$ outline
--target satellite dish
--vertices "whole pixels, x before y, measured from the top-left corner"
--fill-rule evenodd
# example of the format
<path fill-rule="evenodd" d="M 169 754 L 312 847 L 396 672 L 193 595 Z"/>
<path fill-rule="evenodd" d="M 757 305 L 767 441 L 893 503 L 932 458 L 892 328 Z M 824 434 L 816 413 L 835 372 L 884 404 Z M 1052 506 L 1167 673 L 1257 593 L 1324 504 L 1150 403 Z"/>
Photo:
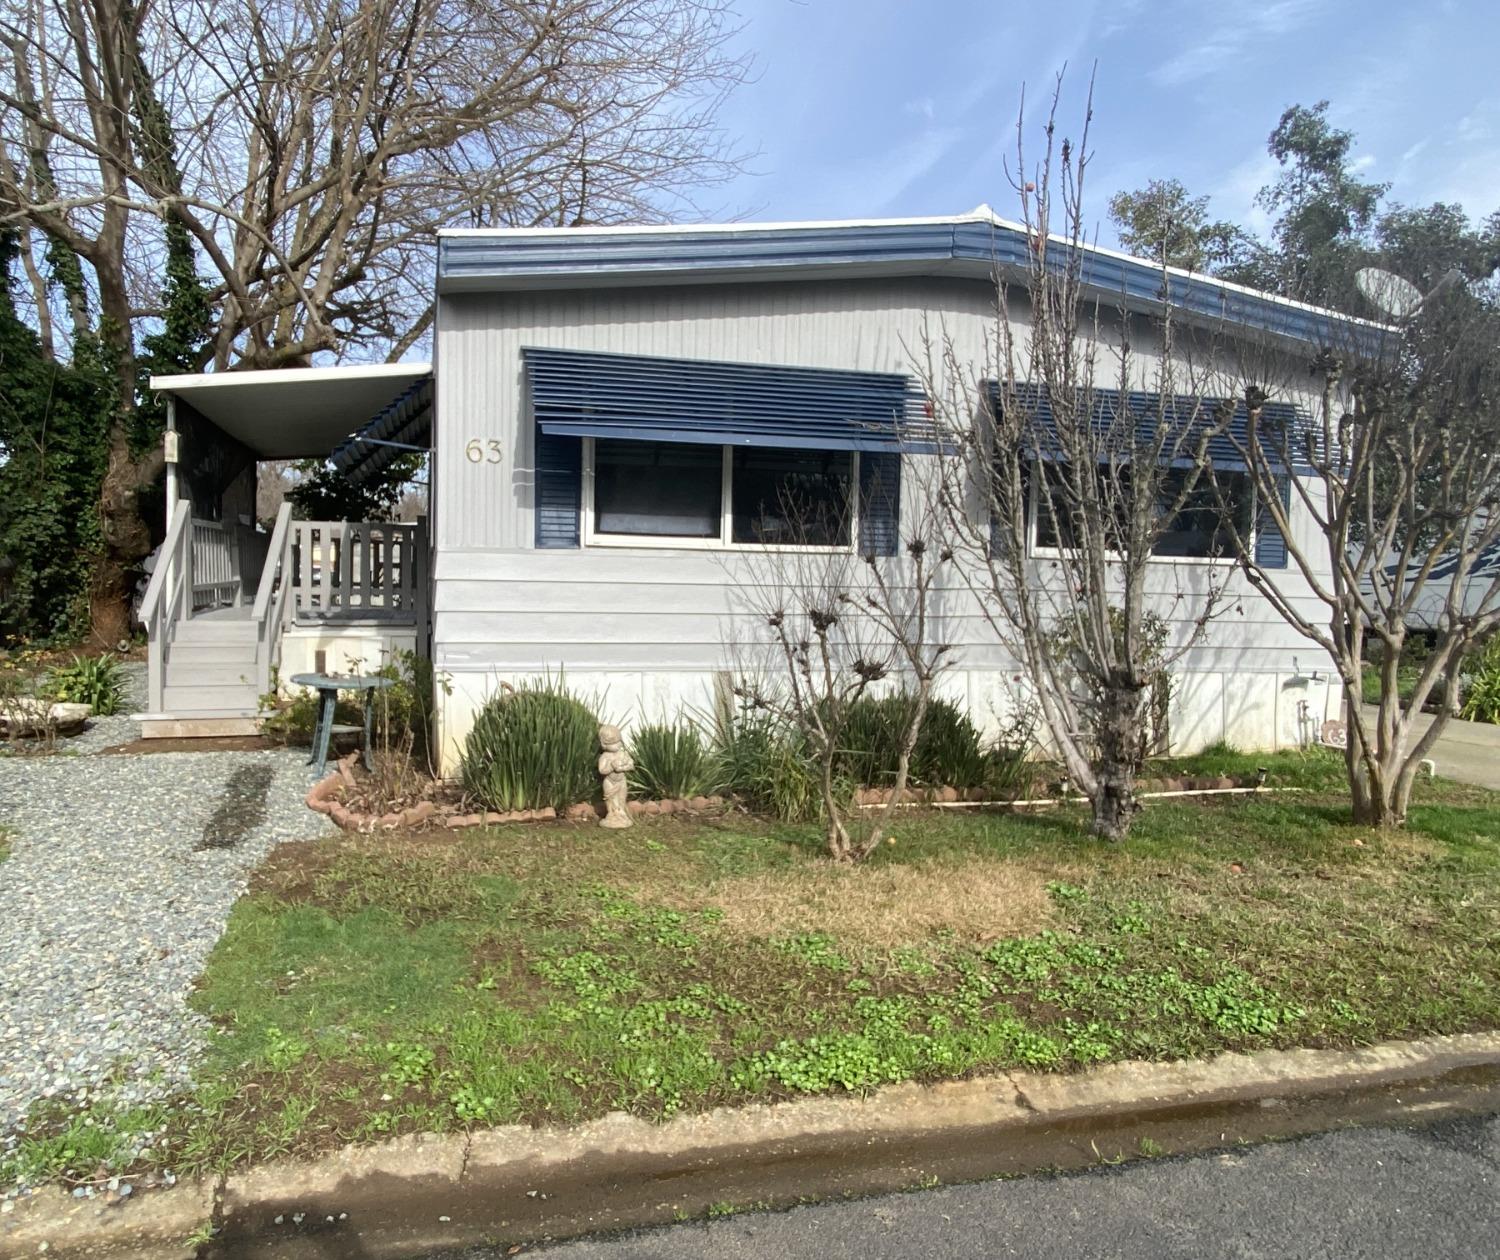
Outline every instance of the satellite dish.
<path fill-rule="evenodd" d="M 1355 273 L 1355 283 L 1362 295 L 1384 314 L 1399 322 L 1410 318 L 1422 305 L 1425 297 L 1416 286 L 1395 273 L 1376 267 L 1365 267 Z"/>

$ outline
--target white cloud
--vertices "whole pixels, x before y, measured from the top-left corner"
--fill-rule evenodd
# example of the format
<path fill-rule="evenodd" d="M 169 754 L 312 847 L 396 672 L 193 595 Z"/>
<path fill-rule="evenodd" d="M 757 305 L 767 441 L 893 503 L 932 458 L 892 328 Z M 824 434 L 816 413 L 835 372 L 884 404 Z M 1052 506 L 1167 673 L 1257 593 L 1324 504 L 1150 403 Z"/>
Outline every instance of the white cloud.
<path fill-rule="evenodd" d="M 1424 137 L 1411 145 L 1401 154 L 1398 165 L 1402 169 L 1406 168 L 1422 154 L 1430 146 L 1430 137 Z"/>
<path fill-rule="evenodd" d="M 1270 231 L 1271 221 L 1268 212 L 1256 203 L 1256 196 L 1263 187 L 1274 179 L 1279 169 L 1278 164 L 1264 149 L 1257 149 L 1234 166 L 1218 184 L 1209 190 L 1211 215 L 1216 218 L 1225 218 L 1242 226 L 1258 236 L 1265 236 Z"/>
<path fill-rule="evenodd" d="M 1150 72 L 1150 78 L 1161 87 L 1177 87 L 1218 73 L 1247 52 L 1253 44 L 1288 36 L 1308 22 L 1323 6 L 1325 0 L 1274 0 L 1262 6 L 1236 6 L 1233 18 L 1209 29 L 1204 36 L 1166 60 Z"/>
<path fill-rule="evenodd" d="M 1500 102 L 1492 100 L 1484 100 L 1479 102 L 1473 109 L 1459 119 L 1454 129 L 1453 140 L 1465 144 L 1470 144 L 1489 140 L 1495 133 L 1497 118 L 1500 113 Z"/>
<path fill-rule="evenodd" d="M 1459 163 L 1430 185 L 1429 196 L 1412 198 L 1419 202 L 1442 201 L 1460 203 L 1472 219 L 1484 218 L 1500 210 L 1500 146 L 1491 146 L 1468 153 Z"/>

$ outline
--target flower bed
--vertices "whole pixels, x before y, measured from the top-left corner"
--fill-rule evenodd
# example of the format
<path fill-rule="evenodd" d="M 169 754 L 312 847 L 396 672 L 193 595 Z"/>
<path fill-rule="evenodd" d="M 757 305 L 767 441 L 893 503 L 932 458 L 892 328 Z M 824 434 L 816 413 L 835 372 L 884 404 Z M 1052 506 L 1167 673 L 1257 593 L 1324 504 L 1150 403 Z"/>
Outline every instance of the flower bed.
<path fill-rule="evenodd" d="M 311 788 L 306 799 L 308 807 L 328 817 L 336 826 L 349 831 L 363 832 L 437 826 L 454 829 L 520 822 L 554 821 L 560 817 L 575 822 L 591 821 L 603 816 L 603 805 L 587 802 L 576 803 L 561 812 L 551 807 L 501 812 L 468 810 L 466 798 L 456 790 L 447 798 L 439 787 L 433 796 L 397 810 L 381 813 L 369 812 L 350 807 L 345 798 L 354 795 L 359 785 L 353 770 L 358 756 L 356 752 L 338 760 L 336 768 Z M 726 806 L 723 796 L 702 796 L 676 800 L 632 800 L 627 806 L 633 816 L 709 812 Z"/>

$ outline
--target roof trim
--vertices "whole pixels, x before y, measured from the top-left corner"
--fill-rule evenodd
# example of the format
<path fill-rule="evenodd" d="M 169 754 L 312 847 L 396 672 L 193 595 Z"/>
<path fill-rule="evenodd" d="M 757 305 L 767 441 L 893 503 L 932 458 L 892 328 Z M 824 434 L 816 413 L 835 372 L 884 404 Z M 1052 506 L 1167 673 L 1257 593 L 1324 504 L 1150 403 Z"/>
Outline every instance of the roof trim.
<path fill-rule="evenodd" d="M 924 274 L 987 277 L 997 265 L 1011 274 L 1026 274 L 1030 236 L 1027 228 L 982 206 L 960 216 L 758 223 L 475 229 L 446 229 L 439 232 L 439 291 L 493 291 L 608 284 L 625 285 L 786 279 L 790 274 L 863 276 Z M 1384 325 L 1180 268 L 1159 265 L 1114 249 L 1085 243 L 1085 280 L 1095 292 L 1121 297 L 1132 309 L 1160 310 L 1165 299 L 1192 318 L 1256 328 L 1298 341 L 1329 344 L 1336 329 L 1364 340 L 1387 332 Z M 1053 234 L 1048 240 L 1061 249 L 1071 248 L 1069 239 Z"/>
<path fill-rule="evenodd" d="M 430 363 L 397 363 L 393 364 L 347 365 L 274 369 L 234 370 L 194 374 L 154 375 L 148 380 L 151 391 L 187 395 L 206 389 L 230 388 L 243 389 L 258 385 L 288 384 L 315 379 L 322 381 L 346 381 L 379 379 L 384 377 L 417 379 L 432 374 Z"/>

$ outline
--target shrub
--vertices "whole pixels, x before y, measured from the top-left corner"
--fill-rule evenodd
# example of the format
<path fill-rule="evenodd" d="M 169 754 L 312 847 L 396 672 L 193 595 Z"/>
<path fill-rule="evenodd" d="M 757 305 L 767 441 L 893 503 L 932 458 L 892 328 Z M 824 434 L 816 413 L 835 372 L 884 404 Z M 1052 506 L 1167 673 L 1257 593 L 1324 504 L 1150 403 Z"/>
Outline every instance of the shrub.
<path fill-rule="evenodd" d="M 1489 640 L 1484 649 L 1473 658 L 1466 673 L 1465 696 L 1460 715 L 1463 719 L 1500 724 L 1500 633 Z"/>
<path fill-rule="evenodd" d="M 466 742 L 460 771 L 465 789 L 488 808 L 501 811 L 551 807 L 561 809 L 594 796 L 598 788 L 597 765 L 599 719 L 587 704 L 568 693 L 561 681 L 547 680 L 499 692 L 482 707 Z"/>
<path fill-rule="evenodd" d="M 980 733 L 964 710 L 946 699 L 930 699 L 908 772 L 913 783 L 930 787 L 947 786 L 970 788 L 985 783 L 988 758 Z M 915 696 L 902 692 L 878 698 L 864 697 L 850 709 L 839 764 L 840 771 L 856 783 L 885 786 L 894 780 L 901 748 L 912 718 Z"/>
<path fill-rule="evenodd" d="M 893 778 L 903 736 L 911 715 L 910 703 L 904 694 L 899 693 L 878 698 L 865 696 L 850 707 L 843 733 L 842 746 L 836 764 L 840 773 L 858 784 L 881 784 Z"/>
<path fill-rule="evenodd" d="M 629 751 L 636 768 L 631 776 L 632 789 L 650 799 L 679 799 L 707 795 L 717 790 L 720 785 L 718 758 L 695 724 L 683 721 L 674 725 L 650 724 L 638 728 L 629 739 Z"/>
<path fill-rule="evenodd" d="M 399 753 L 432 775 L 436 774 L 432 735 L 434 727 L 436 692 L 440 688 L 446 693 L 452 692 L 449 676 L 436 674 L 431 662 L 408 648 L 396 652 L 377 672 L 380 677 L 390 679 L 393 685 L 374 693 L 374 738 L 378 747 L 387 753 Z"/>
<path fill-rule="evenodd" d="M 728 708 L 715 715 L 714 749 L 721 786 L 735 795 L 749 809 L 788 822 L 809 821 L 821 815 L 821 804 L 815 764 L 796 732 L 769 717 Z"/>
<path fill-rule="evenodd" d="M 914 755 L 914 766 L 920 782 L 929 786 L 975 787 L 985 783 L 987 760 L 980 733 L 965 710 L 947 700 L 933 699 L 929 703 Z"/>
<path fill-rule="evenodd" d="M 118 660 L 110 656 L 86 657 L 75 655 L 71 664 L 53 667 L 47 676 L 46 694 L 58 701 L 89 704 L 96 716 L 111 716 L 118 712 L 124 697 L 125 679 Z"/>

